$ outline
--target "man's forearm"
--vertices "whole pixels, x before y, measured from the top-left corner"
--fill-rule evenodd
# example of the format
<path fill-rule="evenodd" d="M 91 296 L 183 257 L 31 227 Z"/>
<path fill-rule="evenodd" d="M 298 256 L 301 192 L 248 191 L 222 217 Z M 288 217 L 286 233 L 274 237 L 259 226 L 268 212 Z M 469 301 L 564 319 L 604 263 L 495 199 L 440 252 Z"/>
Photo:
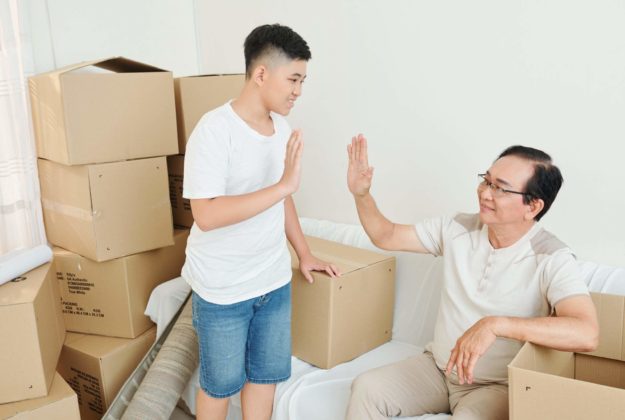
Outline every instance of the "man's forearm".
<path fill-rule="evenodd" d="M 354 196 L 359 218 L 367 234 L 371 239 L 374 245 L 384 249 L 387 240 L 393 236 L 394 224 L 384 217 L 378 208 L 371 194 L 368 193 L 363 196 Z"/>
<path fill-rule="evenodd" d="M 496 336 L 531 342 L 547 347 L 565 351 L 592 351 L 596 348 L 598 337 L 598 330 L 591 322 L 578 318 L 566 316 L 555 316 L 553 317 L 523 318 L 509 317 L 491 317 L 493 324 L 493 332 Z"/>

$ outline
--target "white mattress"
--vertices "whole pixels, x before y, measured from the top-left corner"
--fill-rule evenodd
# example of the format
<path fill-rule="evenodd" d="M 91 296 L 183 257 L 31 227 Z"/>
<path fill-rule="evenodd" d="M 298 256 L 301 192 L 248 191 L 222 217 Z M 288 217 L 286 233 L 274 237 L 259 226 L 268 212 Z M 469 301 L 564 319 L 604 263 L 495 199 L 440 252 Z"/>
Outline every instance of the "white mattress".
<path fill-rule="evenodd" d="M 397 257 L 396 284 L 396 300 L 394 313 L 393 340 L 351 361 L 327 370 L 318 369 L 296 358 L 292 358 L 292 377 L 287 381 L 278 385 L 274 403 L 273 420 L 316 420 L 320 418 L 331 420 L 343 420 L 349 396 L 351 382 L 358 374 L 372 368 L 401 360 L 421 352 L 433 335 L 433 327 L 438 309 L 440 290 L 441 260 L 431 256 L 406 253 L 391 253 Z M 190 291 L 189 287 L 181 277 L 159 285 L 152 293 L 145 313 L 157 324 L 157 336 L 161 333 L 173 317 Z M 300 223 L 305 234 L 319 237 L 367 249 L 375 249 L 361 227 L 303 218 Z M 587 282 L 592 291 L 625 295 L 625 268 L 606 267 L 591 263 L 580 263 Z M 191 411 L 195 414 L 195 396 L 199 386 L 198 373 L 196 369 L 182 396 Z M 240 403 L 237 395 L 231 399 L 228 420 L 241 420 Z M 439 414 L 401 419 L 442 419 L 451 417 L 445 414 Z"/>

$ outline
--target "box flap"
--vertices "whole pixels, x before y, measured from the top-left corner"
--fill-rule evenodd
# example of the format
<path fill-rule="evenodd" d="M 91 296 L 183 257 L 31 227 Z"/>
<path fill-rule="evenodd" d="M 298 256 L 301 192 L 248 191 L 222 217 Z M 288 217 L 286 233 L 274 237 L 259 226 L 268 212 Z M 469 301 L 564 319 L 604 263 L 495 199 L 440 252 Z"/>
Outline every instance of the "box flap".
<path fill-rule="evenodd" d="M 39 292 L 52 264 L 47 263 L 18 277 L 14 280 L 0 286 L 0 306 L 14 305 L 34 302 L 35 299 Z"/>
<path fill-rule="evenodd" d="M 169 71 L 157 67 L 122 57 L 116 57 L 97 62 L 93 64 L 94 66 L 119 73 L 151 72 L 165 72 Z"/>
<path fill-rule="evenodd" d="M 624 320 L 625 314 L 625 296 L 621 296 L 595 293 L 591 293 L 591 297 L 596 308 L 599 322 L 600 330 L 599 344 L 596 350 L 587 354 L 618 360 L 625 360 L 625 324 Z"/>
<path fill-rule="evenodd" d="M 392 256 L 385 255 L 364 249 L 353 247 L 311 236 L 305 236 L 306 240 L 312 253 L 317 257 L 338 266 L 342 274 L 346 274 L 355 271 L 373 264 L 393 258 Z M 293 249 L 289 246 L 292 259 L 292 267 L 297 268 L 299 264 L 299 260 Z"/>
<path fill-rule="evenodd" d="M 212 74 L 208 74 L 190 75 L 186 76 L 178 77 L 174 80 L 180 80 L 197 78 L 210 77 L 232 76 L 245 76 L 245 74 L 239 73 L 214 73 Z"/>
<path fill-rule="evenodd" d="M 39 74 L 31 77 L 34 79 L 51 76 L 56 76 L 83 68 L 92 66 L 119 73 L 148 72 L 166 72 L 167 70 L 162 69 L 143 63 L 132 60 L 122 57 L 112 57 L 104 59 L 84 61 L 82 62 L 66 66 L 60 68 L 55 70 Z"/>

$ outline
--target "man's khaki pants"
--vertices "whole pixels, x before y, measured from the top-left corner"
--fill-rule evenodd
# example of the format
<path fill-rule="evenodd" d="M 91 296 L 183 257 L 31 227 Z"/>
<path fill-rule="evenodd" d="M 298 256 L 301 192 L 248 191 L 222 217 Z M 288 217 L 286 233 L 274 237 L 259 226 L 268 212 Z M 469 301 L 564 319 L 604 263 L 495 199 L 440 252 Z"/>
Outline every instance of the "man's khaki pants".
<path fill-rule="evenodd" d="M 499 383 L 460 385 L 455 375 L 447 378 L 437 366 L 431 353 L 427 352 L 400 362 L 368 371 L 356 378 L 352 385 L 352 392 L 346 418 L 350 420 L 385 420 L 389 417 L 416 416 L 426 414 L 447 413 L 452 412 L 455 419 L 495 420 L 508 419 L 508 385 Z"/>

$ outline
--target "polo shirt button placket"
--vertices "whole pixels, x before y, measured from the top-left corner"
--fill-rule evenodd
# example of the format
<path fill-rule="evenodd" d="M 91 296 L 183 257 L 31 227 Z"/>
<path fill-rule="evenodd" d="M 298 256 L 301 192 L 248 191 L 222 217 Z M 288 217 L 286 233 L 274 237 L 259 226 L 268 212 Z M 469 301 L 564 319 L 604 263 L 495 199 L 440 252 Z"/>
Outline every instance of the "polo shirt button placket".
<path fill-rule="evenodd" d="M 478 287 L 478 291 L 483 292 L 486 288 L 488 281 L 489 272 L 492 266 L 492 259 L 493 255 L 492 250 L 487 260 L 486 266 L 483 273 L 483 277 L 480 282 Z"/>

